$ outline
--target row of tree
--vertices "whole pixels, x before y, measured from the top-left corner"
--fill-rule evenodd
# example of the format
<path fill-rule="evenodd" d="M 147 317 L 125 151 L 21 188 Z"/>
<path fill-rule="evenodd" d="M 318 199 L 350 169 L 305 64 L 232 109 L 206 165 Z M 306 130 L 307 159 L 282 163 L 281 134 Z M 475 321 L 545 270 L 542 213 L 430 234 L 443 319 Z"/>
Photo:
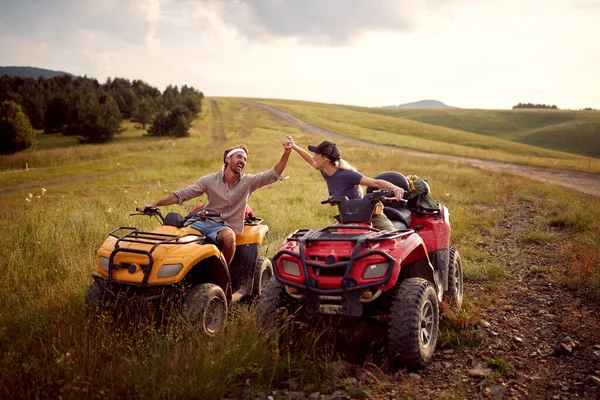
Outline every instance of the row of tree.
<path fill-rule="evenodd" d="M 513 106 L 512 109 L 557 109 L 559 108 L 555 105 L 537 104 L 529 103 L 517 103 L 519 104 Z"/>
<path fill-rule="evenodd" d="M 180 87 L 169 85 L 163 92 L 140 80 L 131 81 L 121 78 L 108 79 L 104 84 L 100 84 L 96 79 L 63 75 L 47 79 L 41 77 L 37 79 L 18 77 L 10 77 L 5 75 L 0 78 L 0 110 L 5 114 L 0 114 L 0 137 L 4 139 L 17 135 L 16 126 L 22 128 L 28 124 L 19 123 L 11 124 L 9 120 L 17 118 L 16 106 L 21 109 L 33 129 L 42 130 L 47 134 L 58 133 L 77 136 L 82 143 L 104 143 L 113 140 L 115 134 L 119 133 L 122 120 L 127 119 L 140 123 L 145 130 L 148 125 L 148 134 L 158 136 L 187 136 L 193 119 L 200 112 L 203 93 L 192 87 L 184 86 Z M 30 140 L 4 140 L 0 145 L 0 152 L 4 154 L 21 150 L 30 146 Z M 23 134 L 26 138 L 32 135 Z"/>

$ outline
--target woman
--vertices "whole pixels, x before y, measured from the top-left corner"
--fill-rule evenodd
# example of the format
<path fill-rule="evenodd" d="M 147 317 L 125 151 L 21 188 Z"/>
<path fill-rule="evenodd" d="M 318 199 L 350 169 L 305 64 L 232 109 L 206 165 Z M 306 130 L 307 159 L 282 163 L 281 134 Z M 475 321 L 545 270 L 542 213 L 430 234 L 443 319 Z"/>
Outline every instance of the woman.
<path fill-rule="evenodd" d="M 396 199 L 402 199 L 404 195 L 404 190 L 387 181 L 379 179 L 374 179 L 364 176 L 344 160 L 341 158 L 341 154 L 337 146 L 333 143 L 329 141 L 324 141 L 317 146 L 308 145 L 308 149 L 316 155 L 312 155 L 294 143 L 292 148 L 309 164 L 320 171 L 327 184 L 330 196 L 345 196 L 349 199 L 362 198 L 362 191 L 360 185 L 365 186 L 391 190 L 393 191 Z M 374 227 L 383 230 L 395 230 L 394 226 L 390 220 L 382 213 L 373 217 L 371 221 Z M 287 139 L 293 141 L 291 137 L 287 135 Z"/>

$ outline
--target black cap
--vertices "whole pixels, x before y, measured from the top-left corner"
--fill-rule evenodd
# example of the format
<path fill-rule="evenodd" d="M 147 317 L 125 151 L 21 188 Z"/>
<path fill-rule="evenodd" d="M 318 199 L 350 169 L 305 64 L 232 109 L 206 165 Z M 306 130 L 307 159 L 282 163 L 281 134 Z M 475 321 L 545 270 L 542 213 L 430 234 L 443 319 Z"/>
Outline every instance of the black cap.
<path fill-rule="evenodd" d="M 340 160 L 341 154 L 335 143 L 328 141 L 323 141 L 317 146 L 309 145 L 308 148 L 311 151 L 315 153 L 320 154 L 334 162 Z"/>

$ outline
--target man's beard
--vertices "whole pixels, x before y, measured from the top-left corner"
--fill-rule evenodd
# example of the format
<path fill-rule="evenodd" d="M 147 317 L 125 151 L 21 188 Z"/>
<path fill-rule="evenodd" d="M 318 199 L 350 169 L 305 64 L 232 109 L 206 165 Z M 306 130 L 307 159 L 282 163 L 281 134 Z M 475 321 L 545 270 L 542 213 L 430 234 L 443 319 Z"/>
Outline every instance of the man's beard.
<path fill-rule="evenodd" d="M 230 170 L 235 174 L 239 175 L 243 171 L 244 165 L 243 163 L 233 164 L 232 162 Z M 238 169 L 239 167 L 239 171 Z"/>

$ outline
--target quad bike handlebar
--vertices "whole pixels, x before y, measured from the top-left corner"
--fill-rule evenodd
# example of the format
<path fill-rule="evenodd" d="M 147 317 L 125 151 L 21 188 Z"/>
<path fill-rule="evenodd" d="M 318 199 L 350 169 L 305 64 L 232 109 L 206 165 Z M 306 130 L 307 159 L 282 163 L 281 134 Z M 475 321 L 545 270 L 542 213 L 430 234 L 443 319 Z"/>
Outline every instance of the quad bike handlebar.
<path fill-rule="evenodd" d="M 139 211 L 139 209 L 135 209 L 138 212 L 130 214 L 130 216 L 135 216 L 144 215 L 157 218 L 163 225 L 165 222 L 165 218 L 160 211 L 159 207 L 153 206 L 146 206 L 143 211 Z M 187 219 L 192 217 L 197 218 L 222 218 L 221 213 L 217 213 L 208 211 L 204 209 L 199 210 L 189 214 L 186 218 Z"/>
<path fill-rule="evenodd" d="M 395 201 L 406 202 L 406 199 L 394 199 L 395 194 L 392 190 L 384 189 L 378 189 L 364 196 L 365 199 L 370 199 L 370 202 L 375 203 L 381 201 Z M 327 199 L 321 201 L 321 204 L 329 204 L 333 205 L 340 204 L 344 198 L 348 200 L 346 196 L 331 196 Z"/>
<path fill-rule="evenodd" d="M 164 222 L 164 218 L 158 207 L 152 206 L 148 206 L 143 209 L 143 211 L 139 211 L 137 208 L 135 213 L 128 214 L 131 216 L 146 215 L 146 216 L 155 217 L 161 221 L 162 224 Z"/>

